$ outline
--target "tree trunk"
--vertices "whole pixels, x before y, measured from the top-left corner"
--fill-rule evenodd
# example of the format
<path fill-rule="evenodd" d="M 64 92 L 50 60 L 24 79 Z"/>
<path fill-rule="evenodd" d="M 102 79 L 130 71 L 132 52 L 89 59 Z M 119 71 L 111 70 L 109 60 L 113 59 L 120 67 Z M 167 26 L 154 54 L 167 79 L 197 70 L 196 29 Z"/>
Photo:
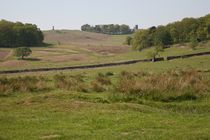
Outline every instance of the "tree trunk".
<path fill-rule="evenodd" d="M 155 62 L 155 57 L 153 57 L 152 60 L 152 62 Z"/>

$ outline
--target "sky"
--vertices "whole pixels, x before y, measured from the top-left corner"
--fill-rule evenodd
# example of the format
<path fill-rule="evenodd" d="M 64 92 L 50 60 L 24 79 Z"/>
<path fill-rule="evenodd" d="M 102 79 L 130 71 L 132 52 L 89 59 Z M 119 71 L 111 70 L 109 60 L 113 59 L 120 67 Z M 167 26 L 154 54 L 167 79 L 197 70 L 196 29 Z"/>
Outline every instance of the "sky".
<path fill-rule="evenodd" d="M 139 25 L 139 28 L 147 28 L 152 26 L 165 25 L 172 22 L 182 19 L 186 17 L 195 17 L 195 18 L 203 16 L 210 14 L 210 0 L 0 0 L 0 19 L 3 19 L 15 22 L 18 21 L 26 23 L 32 23 L 36 25 L 43 30 L 51 30 L 53 25 L 57 29 L 80 29 L 81 25 L 86 24 L 94 25 L 99 24 L 126 24 L 131 26 L 129 27 L 134 27 L 135 25 Z"/>

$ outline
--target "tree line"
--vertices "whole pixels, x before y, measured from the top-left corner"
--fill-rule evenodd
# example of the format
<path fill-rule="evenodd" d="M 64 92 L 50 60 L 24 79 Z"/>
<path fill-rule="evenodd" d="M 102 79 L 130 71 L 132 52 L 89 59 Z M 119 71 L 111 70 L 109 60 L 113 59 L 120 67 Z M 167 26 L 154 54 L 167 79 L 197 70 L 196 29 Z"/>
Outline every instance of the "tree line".
<path fill-rule="evenodd" d="M 115 24 L 99 25 L 92 26 L 88 24 L 84 24 L 86 25 L 81 26 L 81 30 L 84 31 L 90 32 L 101 33 L 105 34 L 116 35 L 129 34 L 133 32 L 133 31 L 128 25 L 122 24 L 123 25 Z"/>
<path fill-rule="evenodd" d="M 158 46 L 165 47 L 169 45 L 180 43 L 184 43 L 191 42 L 195 43 L 204 41 L 210 39 L 210 14 L 203 17 L 197 18 L 185 18 L 181 21 L 171 23 L 165 26 L 160 26 L 156 27 L 154 26 L 147 29 L 142 29 L 137 31 L 132 38 L 128 37 L 126 40 L 126 44 L 131 45 L 134 49 L 139 50 L 153 46 Z"/>
<path fill-rule="evenodd" d="M 39 28 L 37 28 L 37 26 L 33 24 L 24 24 L 20 22 L 16 22 L 16 23 L 4 20 L 1 20 L 0 23 L 0 47 L 11 47 L 30 46 L 34 46 L 41 45 L 43 42 L 44 37 L 43 34 Z"/>

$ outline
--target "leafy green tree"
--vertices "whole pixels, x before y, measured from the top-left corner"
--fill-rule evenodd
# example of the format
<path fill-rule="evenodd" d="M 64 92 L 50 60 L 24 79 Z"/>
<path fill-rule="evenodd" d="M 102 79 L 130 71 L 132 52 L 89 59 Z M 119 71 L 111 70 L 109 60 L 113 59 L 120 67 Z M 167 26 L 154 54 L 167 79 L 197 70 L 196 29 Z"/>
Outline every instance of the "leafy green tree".
<path fill-rule="evenodd" d="M 194 49 L 198 46 L 198 42 L 197 38 L 193 37 L 191 38 L 190 47 L 193 49 L 191 50 L 196 50 Z"/>
<path fill-rule="evenodd" d="M 179 43 L 179 32 L 177 28 L 173 26 L 170 26 L 169 24 L 168 29 L 172 39 L 172 43 Z"/>
<path fill-rule="evenodd" d="M 140 30 L 138 31 L 134 34 L 134 36 L 132 41 L 132 45 L 133 49 L 141 51 L 142 49 L 147 48 L 152 46 L 152 41 L 149 36 L 150 34 L 149 35 L 149 30 Z"/>
<path fill-rule="evenodd" d="M 131 36 L 127 36 L 125 42 L 126 45 L 131 45 L 132 41 L 132 37 Z"/>
<path fill-rule="evenodd" d="M 206 40 L 208 35 L 206 34 L 208 33 L 207 28 L 203 27 L 200 27 L 198 28 L 196 34 L 197 32 L 197 37 L 199 41 L 203 41 Z"/>
<path fill-rule="evenodd" d="M 131 32 L 130 29 L 131 28 L 127 25 L 124 24 L 120 26 L 120 30 L 121 34 L 127 34 Z"/>
<path fill-rule="evenodd" d="M 21 59 L 25 59 L 23 58 L 29 56 L 32 52 L 32 50 L 28 47 L 18 47 L 20 48 L 16 48 L 15 51 L 15 56 L 17 57 L 21 57 Z"/>
<path fill-rule="evenodd" d="M 170 34 L 166 29 L 165 27 L 161 26 L 157 28 L 155 33 L 154 34 L 153 38 L 154 40 L 154 45 L 159 46 L 163 46 L 172 44 L 172 38 Z"/>
<path fill-rule="evenodd" d="M 147 53 L 147 57 L 152 59 L 153 62 L 155 62 L 157 56 L 160 56 L 160 52 L 163 52 L 164 50 L 165 49 L 161 46 L 156 46 L 154 50 L 150 51 Z"/>
<path fill-rule="evenodd" d="M 81 26 L 81 30 L 84 31 L 86 31 L 91 32 L 92 28 L 89 24 L 84 24 L 86 25 Z"/>
<path fill-rule="evenodd" d="M 26 46 L 30 46 L 41 45 L 43 41 L 44 37 L 42 32 L 38 29 L 36 25 L 30 24 L 24 24 L 20 22 L 13 23 L 5 20 L 1 20 L 0 23 L 0 47 L 15 47 Z"/>
<path fill-rule="evenodd" d="M 86 25 L 81 26 L 81 29 L 82 31 L 93 32 L 107 34 L 114 35 L 127 34 L 132 33 L 132 31 L 128 25 L 123 25 L 125 24 L 121 25 L 116 24 L 114 25 L 115 24 L 99 25 L 91 26 L 88 24 L 84 24 Z"/>

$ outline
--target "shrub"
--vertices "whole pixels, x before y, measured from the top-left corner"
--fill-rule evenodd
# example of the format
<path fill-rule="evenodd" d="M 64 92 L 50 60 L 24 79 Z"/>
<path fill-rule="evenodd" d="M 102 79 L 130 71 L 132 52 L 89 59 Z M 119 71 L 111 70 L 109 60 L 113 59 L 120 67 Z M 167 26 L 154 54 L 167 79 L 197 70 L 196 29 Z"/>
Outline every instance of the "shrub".
<path fill-rule="evenodd" d="M 104 75 L 99 73 L 97 77 L 96 76 L 96 81 L 102 85 L 111 85 L 111 80 L 107 77 Z"/>
<path fill-rule="evenodd" d="M 95 79 L 95 80 L 91 82 L 92 89 L 97 92 L 102 92 L 108 89 L 108 86 L 112 84 L 110 79 L 108 77 L 101 73 L 98 73 L 98 75 Z"/>
<path fill-rule="evenodd" d="M 92 86 L 93 91 L 99 92 L 103 92 L 107 89 L 105 87 L 96 81 L 92 81 L 91 84 L 91 88 Z"/>
<path fill-rule="evenodd" d="M 106 72 L 105 76 L 106 75 L 107 76 L 111 76 L 115 75 L 111 72 Z"/>

